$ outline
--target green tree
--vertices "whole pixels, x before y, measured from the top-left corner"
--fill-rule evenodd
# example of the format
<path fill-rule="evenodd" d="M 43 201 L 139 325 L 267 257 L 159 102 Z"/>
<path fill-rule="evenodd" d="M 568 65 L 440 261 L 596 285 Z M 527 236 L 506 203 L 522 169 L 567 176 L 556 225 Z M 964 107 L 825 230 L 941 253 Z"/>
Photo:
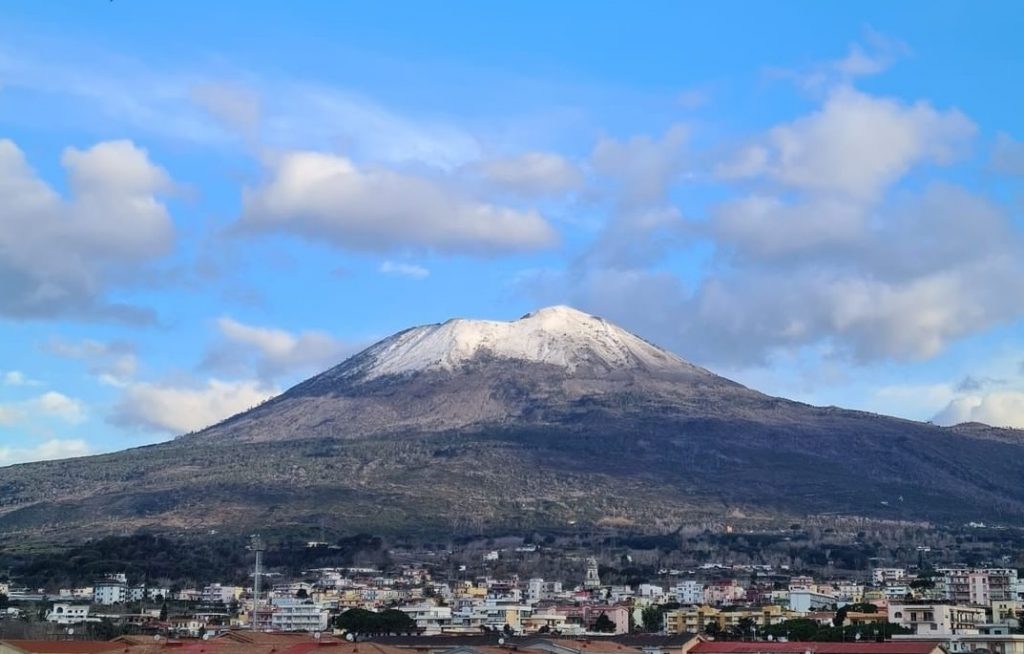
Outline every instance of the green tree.
<path fill-rule="evenodd" d="M 663 620 L 664 608 L 658 605 L 651 605 L 643 609 L 642 614 L 642 622 L 644 630 L 650 632 L 660 632 L 663 628 L 664 621 Z"/>
<path fill-rule="evenodd" d="M 746 617 L 739 620 L 735 629 L 735 636 L 741 640 L 753 637 L 756 626 L 756 621 L 750 617 Z"/>
<path fill-rule="evenodd" d="M 295 595 L 295 598 L 300 599 L 307 599 L 308 597 L 308 593 L 306 589 L 302 588 L 299 588 Z"/>
<path fill-rule="evenodd" d="M 595 621 L 593 625 L 593 630 L 597 632 L 606 633 L 614 633 L 616 629 L 616 625 L 605 613 L 601 613 Z"/>
<path fill-rule="evenodd" d="M 160 610 L 159 619 L 162 622 L 166 622 L 168 618 L 168 607 L 166 602 L 163 602 Z"/>
<path fill-rule="evenodd" d="M 336 627 L 352 633 L 369 634 L 410 633 L 416 630 L 415 622 L 405 613 L 396 609 L 390 609 L 379 612 L 358 608 L 352 608 L 336 617 L 334 623 Z"/>
<path fill-rule="evenodd" d="M 834 617 L 832 621 L 833 626 L 838 627 L 843 627 L 845 623 L 849 610 L 849 606 L 844 606 L 839 608 L 836 612 Z"/>
<path fill-rule="evenodd" d="M 719 623 L 715 619 L 705 623 L 703 630 L 704 634 L 712 638 L 718 638 L 722 636 L 722 629 Z"/>

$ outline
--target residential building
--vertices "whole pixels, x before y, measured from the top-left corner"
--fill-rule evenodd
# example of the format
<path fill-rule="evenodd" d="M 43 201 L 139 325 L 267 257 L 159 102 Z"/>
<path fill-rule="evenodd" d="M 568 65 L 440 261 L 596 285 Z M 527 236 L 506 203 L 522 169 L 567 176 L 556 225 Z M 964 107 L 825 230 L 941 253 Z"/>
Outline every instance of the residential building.
<path fill-rule="evenodd" d="M 63 625 L 71 625 L 83 623 L 89 620 L 90 605 L 78 605 L 66 603 L 55 603 L 45 617 L 47 621 Z"/>
<path fill-rule="evenodd" d="M 828 608 L 836 603 L 836 598 L 830 595 L 809 591 L 791 591 L 789 594 L 789 608 L 794 611 L 805 612 Z"/>
<path fill-rule="evenodd" d="M 677 602 L 684 605 L 695 605 L 704 602 L 704 585 L 694 580 L 685 580 L 678 583 L 672 590 Z"/>
<path fill-rule="evenodd" d="M 315 604 L 312 600 L 291 598 L 275 598 L 270 601 L 272 606 L 270 623 L 272 630 L 283 631 L 294 631 L 319 632 L 327 629 L 329 616 L 328 611 Z"/>
<path fill-rule="evenodd" d="M 127 596 L 127 586 L 125 581 L 115 578 L 110 578 L 95 583 L 93 589 L 93 602 L 104 606 L 124 603 Z"/>
<path fill-rule="evenodd" d="M 416 623 L 417 629 L 424 635 L 435 635 L 444 632 L 446 628 L 452 625 L 452 609 L 447 606 L 439 606 L 430 601 L 419 604 L 402 606 L 398 609 L 404 612 Z"/>
<path fill-rule="evenodd" d="M 985 608 L 954 605 L 930 604 L 890 604 L 888 608 L 889 621 L 912 630 L 915 634 L 924 635 L 966 634 L 979 632 L 979 626 L 986 622 L 987 616 Z"/>
<path fill-rule="evenodd" d="M 883 585 L 893 583 L 903 583 L 907 578 L 907 572 L 905 568 L 876 568 L 872 570 L 872 582 L 876 585 Z"/>

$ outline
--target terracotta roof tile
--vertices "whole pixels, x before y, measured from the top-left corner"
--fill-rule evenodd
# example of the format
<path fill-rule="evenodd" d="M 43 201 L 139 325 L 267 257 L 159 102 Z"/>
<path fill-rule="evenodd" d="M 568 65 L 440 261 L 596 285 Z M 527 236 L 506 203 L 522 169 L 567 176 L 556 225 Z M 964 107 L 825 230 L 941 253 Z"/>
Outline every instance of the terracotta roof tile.
<path fill-rule="evenodd" d="M 124 651 L 126 644 L 108 641 L 42 640 L 5 640 L 0 643 L 14 649 L 33 654 L 95 654 L 106 652 Z"/>
<path fill-rule="evenodd" d="M 752 642 L 708 641 L 697 644 L 690 650 L 690 654 L 803 654 L 807 652 L 814 654 L 932 654 L 940 645 L 939 641 L 864 642 Z"/>

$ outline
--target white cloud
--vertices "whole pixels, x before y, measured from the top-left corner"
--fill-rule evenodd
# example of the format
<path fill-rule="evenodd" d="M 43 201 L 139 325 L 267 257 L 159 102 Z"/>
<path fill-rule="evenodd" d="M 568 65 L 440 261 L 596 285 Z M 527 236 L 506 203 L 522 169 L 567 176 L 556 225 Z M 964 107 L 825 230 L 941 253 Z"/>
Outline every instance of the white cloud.
<path fill-rule="evenodd" d="M 381 168 L 360 168 L 344 157 L 314 152 L 291 152 L 281 156 L 271 163 L 270 179 L 265 185 L 243 190 L 243 213 L 238 226 L 246 230 L 290 232 L 348 249 L 381 252 L 407 248 L 431 249 L 443 252 L 488 255 L 535 250 L 552 246 L 557 242 L 557 233 L 538 213 L 497 206 L 477 201 L 432 179 Z"/>
<path fill-rule="evenodd" d="M 768 71 L 771 76 L 792 80 L 797 86 L 805 91 L 813 93 L 840 85 L 850 85 L 856 78 L 880 74 L 887 70 L 899 59 L 909 54 L 910 48 L 904 43 L 868 27 L 864 32 L 862 42 L 850 44 L 846 55 L 840 58 L 815 64 L 802 70 L 781 69 L 775 68 Z"/>
<path fill-rule="evenodd" d="M 111 303 L 104 296 L 113 273 L 151 261 L 171 250 L 175 229 L 164 205 L 156 197 L 171 188 L 170 179 L 162 169 L 151 163 L 146 152 L 128 141 L 102 142 L 86 150 L 66 148 L 60 161 L 68 174 L 70 198 L 63 198 L 35 174 L 18 147 L 9 140 L 0 140 L 0 194 L 5 198 L 0 213 L 0 314 L 16 317 L 50 317 L 62 315 L 143 319 L 148 315 L 137 308 Z"/>
<path fill-rule="evenodd" d="M 0 465 L 11 465 L 17 463 L 46 460 L 50 460 L 84 456 L 91 453 L 92 449 L 83 439 L 64 439 L 52 438 L 32 447 L 18 447 L 0 446 Z"/>
<path fill-rule="evenodd" d="M 54 337 L 46 344 L 45 349 L 53 355 L 87 362 L 89 373 L 100 379 L 103 383 L 114 386 L 122 385 L 137 374 L 138 362 L 134 344 L 120 340 L 105 342 L 88 339 L 77 342 L 70 342 Z"/>
<path fill-rule="evenodd" d="M 261 99 L 255 91 L 239 83 L 206 81 L 194 85 L 190 90 L 190 97 L 194 102 L 230 128 L 247 135 L 254 135 L 259 127 L 261 116 Z"/>
<path fill-rule="evenodd" d="M 0 384 L 7 386 L 17 387 L 24 386 L 38 386 L 42 382 L 28 378 L 23 372 L 15 370 L 8 371 L 5 371 L 0 377 Z"/>
<path fill-rule="evenodd" d="M 256 381 L 224 381 L 210 378 L 205 384 L 194 386 L 184 386 L 138 382 L 127 385 L 111 416 L 112 423 L 128 427 L 136 427 L 173 434 L 185 433 L 201 429 L 236 414 L 256 406 L 277 393 Z"/>
<path fill-rule="evenodd" d="M 618 182 L 624 201 L 633 204 L 647 204 L 659 202 L 670 187 L 683 173 L 685 148 L 690 132 L 685 126 L 678 125 L 671 127 L 660 139 L 644 135 L 636 136 L 624 141 L 606 137 L 599 140 L 591 155 L 591 164 L 596 172 Z"/>
<path fill-rule="evenodd" d="M 7 405 L 0 405 L 0 425 L 7 426 L 12 425 L 22 420 L 23 417 L 20 411 L 15 407 Z"/>
<path fill-rule="evenodd" d="M 419 265 L 386 260 L 380 264 L 378 271 L 384 274 L 400 276 L 416 279 L 424 279 L 430 275 L 429 269 Z"/>
<path fill-rule="evenodd" d="M 251 137 L 258 130 L 261 142 L 269 147 L 302 148 L 340 147 L 361 159 L 400 164 L 415 162 L 450 171 L 480 158 L 481 148 L 477 138 L 449 121 L 405 115 L 349 90 L 283 76 L 261 76 L 223 64 L 217 72 L 159 68 L 62 38 L 59 47 L 27 40 L 0 45 L 0 76 L 4 87 L 20 90 L 30 98 L 26 108 L 43 106 L 38 97 L 58 98 L 76 111 L 60 113 L 61 125 L 91 129 L 97 124 L 113 126 L 114 131 L 140 133 L 169 140 L 216 147 L 235 146 L 239 132 Z M 17 112 L 18 121 L 44 124 L 53 118 L 51 113 L 26 111 Z"/>
<path fill-rule="evenodd" d="M 766 259 L 792 256 L 803 251 L 821 252 L 823 248 L 854 248 L 866 237 L 869 217 L 862 207 L 854 203 L 826 197 L 816 197 L 802 204 L 788 204 L 778 197 L 769 195 L 753 195 L 721 203 L 714 209 L 710 227 L 712 235 L 727 248 L 736 248 L 742 255 Z"/>
<path fill-rule="evenodd" d="M 967 422 L 979 422 L 998 427 L 1024 428 L 1024 391 L 1004 389 L 982 394 L 971 394 L 953 399 L 934 419 L 940 424 L 952 425 Z"/>
<path fill-rule="evenodd" d="M 370 99 L 353 92 L 307 83 L 279 83 L 268 81 L 269 90 L 263 94 L 266 100 L 263 134 L 268 143 L 293 149 L 297 147 L 320 148 L 326 143 L 336 144 L 359 159 L 391 164 L 421 163 L 437 169 L 450 171 L 479 159 L 481 152 L 480 144 L 474 136 L 459 127 L 447 122 L 398 114 Z"/>
<path fill-rule="evenodd" d="M 319 372 L 338 363 L 351 351 L 350 347 L 322 331 L 306 331 L 294 333 L 281 329 L 248 325 L 228 317 L 217 319 L 217 326 L 222 339 L 208 350 L 201 367 L 222 372 L 244 375 L 256 374 L 261 379 L 267 382 L 298 373 Z"/>
<path fill-rule="evenodd" d="M 85 406 L 81 401 L 58 392 L 49 391 L 35 397 L 18 402 L 4 405 L 0 405 L 0 424 L 9 425 L 27 422 L 34 422 L 41 418 L 54 418 L 69 424 L 76 425 L 85 421 L 87 417 L 87 411 Z"/>
<path fill-rule="evenodd" d="M 996 138 L 991 157 L 991 167 L 997 172 L 1004 174 L 1018 176 L 1024 176 L 1024 142 L 1019 141 L 1004 133 L 999 133 Z"/>
<path fill-rule="evenodd" d="M 916 165 L 922 163 L 948 164 L 956 159 L 976 132 L 976 126 L 958 110 L 938 111 L 923 101 L 908 105 L 897 100 L 868 95 L 848 87 L 838 87 L 831 92 L 820 111 L 773 128 L 755 145 L 742 150 L 736 160 L 723 163 L 718 172 L 727 177 L 764 176 L 784 185 L 809 191 L 839 193 L 853 198 L 872 199 Z"/>
<path fill-rule="evenodd" d="M 488 159 L 474 167 L 486 180 L 499 187 L 519 194 L 535 196 L 552 195 L 581 189 L 584 181 L 582 171 L 570 161 L 558 154 L 546 152 L 528 152 L 519 155 Z"/>
<path fill-rule="evenodd" d="M 86 420 L 86 411 L 84 405 L 78 400 L 57 392 L 51 391 L 43 394 L 27 403 L 26 408 L 33 412 L 55 417 L 71 424 L 78 424 Z"/>

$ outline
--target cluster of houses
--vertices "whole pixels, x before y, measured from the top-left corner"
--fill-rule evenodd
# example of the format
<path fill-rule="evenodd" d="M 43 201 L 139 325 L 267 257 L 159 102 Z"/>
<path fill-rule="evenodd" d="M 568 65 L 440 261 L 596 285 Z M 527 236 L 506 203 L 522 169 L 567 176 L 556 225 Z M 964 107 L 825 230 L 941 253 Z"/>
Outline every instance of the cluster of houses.
<path fill-rule="evenodd" d="M 129 584 L 125 574 L 99 579 L 92 587 L 59 590 L 45 618 L 62 626 L 106 620 L 138 626 L 140 632 L 174 637 L 209 638 L 244 628 L 255 632 L 331 634 L 334 617 L 354 608 L 376 611 L 392 609 L 406 613 L 418 637 L 470 637 L 493 633 L 513 637 L 554 635 L 572 638 L 625 635 L 639 631 L 667 636 L 735 634 L 741 625 L 753 632 L 743 635 L 757 640 L 757 631 L 798 619 L 853 625 L 887 622 L 904 628 L 895 640 L 939 642 L 952 654 L 983 650 L 991 654 L 1024 654 L 1020 620 L 1024 615 L 1024 585 L 1013 568 L 943 568 L 916 575 L 903 568 L 875 568 L 870 579 L 818 581 L 808 576 L 782 576 L 757 570 L 746 579 L 680 579 L 670 584 L 615 585 L 602 583 L 596 561 L 590 558 L 581 584 L 571 586 L 554 580 L 486 577 L 457 581 L 436 581 L 427 567 L 410 565 L 391 575 L 367 568 L 330 568 L 309 570 L 303 580 L 265 584 L 269 588 L 256 599 L 251 588 L 222 584 L 172 590 Z M 23 589 L 7 589 L 10 599 L 20 598 Z"/>

